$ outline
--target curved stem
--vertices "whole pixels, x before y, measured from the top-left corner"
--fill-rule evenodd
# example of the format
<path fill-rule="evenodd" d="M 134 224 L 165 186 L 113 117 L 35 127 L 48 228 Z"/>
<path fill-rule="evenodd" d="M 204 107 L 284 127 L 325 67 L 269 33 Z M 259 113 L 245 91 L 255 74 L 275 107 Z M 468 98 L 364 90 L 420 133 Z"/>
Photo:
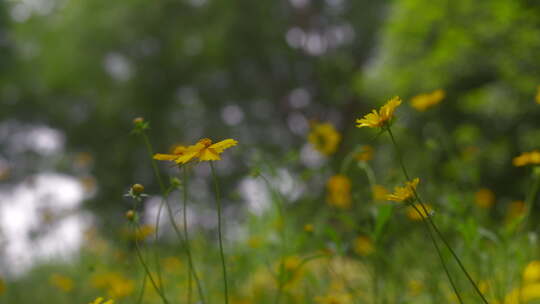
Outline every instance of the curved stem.
<path fill-rule="evenodd" d="M 192 283 L 191 278 L 193 277 L 195 279 L 200 299 L 202 303 L 205 303 L 204 296 L 202 289 L 201 284 L 194 266 L 191 250 L 187 225 L 187 212 L 188 190 L 188 178 L 187 169 L 185 166 L 182 168 L 183 174 L 183 178 L 182 182 L 183 188 L 183 223 L 184 233 L 186 252 L 188 259 L 188 284 L 187 303 L 190 304 L 191 302 L 192 286 L 191 288 Z"/>
<path fill-rule="evenodd" d="M 141 303 L 145 292 L 146 286 L 147 275 L 145 271 L 145 273 L 143 279 L 141 291 L 139 294 L 138 299 L 136 303 L 139 304 Z"/>
<path fill-rule="evenodd" d="M 427 216 L 427 220 L 430 225 L 451 253 L 451 254 L 458 264 L 463 273 L 464 273 L 476 292 L 481 298 L 485 304 L 489 304 L 489 303 L 484 296 L 464 266 L 460 259 L 440 231 L 431 218 L 432 217 Z M 396 142 L 390 127 L 389 124 L 386 128 L 390 136 L 392 142 L 396 151 L 400 165 L 405 176 L 407 180 L 411 180 L 410 179 L 409 175 L 402 159 L 402 155 Z M 422 208 L 426 215 L 429 215 L 428 211 L 415 189 L 413 189 L 414 196 Z"/>
<path fill-rule="evenodd" d="M 221 199 L 219 185 L 217 176 L 212 162 L 210 162 L 211 171 L 215 186 L 215 191 L 217 207 L 218 219 L 218 232 L 220 255 L 221 261 L 223 274 L 224 290 L 225 304 L 228 304 L 228 292 L 227 271 L 223 247 L 222 226 L 222 212 Z"/>

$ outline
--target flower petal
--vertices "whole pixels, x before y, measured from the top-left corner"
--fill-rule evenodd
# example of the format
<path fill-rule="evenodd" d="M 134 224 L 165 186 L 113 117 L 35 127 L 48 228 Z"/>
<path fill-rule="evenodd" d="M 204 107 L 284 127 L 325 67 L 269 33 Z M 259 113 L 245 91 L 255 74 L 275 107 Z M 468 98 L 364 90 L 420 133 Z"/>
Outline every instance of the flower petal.
<path fill-rule="evenodd" d="M 238 141 L 237 141 L 233 139 L 225 139 L 225 140 L 218 142 L 210 146 L 209 148 L 213 149 L 217 154 L 222 153 L 225 149 L 229 148 L 238 144 Z"/>
<path fill-rule="evenodd" d="M 179 157 L 179 155 L 171 154 L 158 154 L 160 153 L 153 155 L 153 159 L 163 161 L 173 161 Z"/>

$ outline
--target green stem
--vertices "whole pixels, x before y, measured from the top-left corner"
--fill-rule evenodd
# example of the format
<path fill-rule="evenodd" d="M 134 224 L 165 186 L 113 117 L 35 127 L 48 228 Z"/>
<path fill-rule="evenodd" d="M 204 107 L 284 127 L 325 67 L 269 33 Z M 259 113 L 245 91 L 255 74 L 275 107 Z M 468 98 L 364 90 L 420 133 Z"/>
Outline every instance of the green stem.
<path fill-rule="evenodd" d="M 454 258 L 458 264 L 460 268 L 485 304 L 489 304 L 475 282 L 474 281 L 453 249 L 442 234 L 431 218 L 432 217 L 427 216 L 427 220 L 433 229 L 451 253 Z M 388 124 L 387 129 L 390 136 L 392 142 L 396 151 L 400 165 L 405 176 L 407 180 L 411 180 L 409 175 L 402 159 L 402 155 L 393 135 L 390 127 Z M 426 215 L 430 214 L 427 209 L 414 188 L 413 191 L 415 198 L 419 203 Z"/>
<path fill-rule="evenodd" d="M 137 304 L 139 304 L 141 303 L 145 292 L 146 286 L 147 275 L 145 271 L 145 273 L 143 278 L 142 287 L 138 297 Z"/>
<path fill-rule="evenodd" d="M 199 295 L 202 303 L 205 303 L 204 296 L 199 278 L 195 269 L 191 252 L 188 230 L 187 219 L 187 212 L 188 190 L 188 178 L 187 169 L 184 165 L 182 172 L 183 171 L 183 220 L 186 254 L 187 254 L 189 267 L 188 268 L 188 292 L 187 296 L 188 300 L 187 303 L 190 304 L 191 302 L 192 286 L 191 288 L 192 283 L 191 278 L 193 277 L 195 279 Z"/>
<path fill-rule="evenodd" d="M 534 179 L 533 184 L 525 200 L 525 215 L 522 221 L 527 222 L 531 213 L 533 205 L 540 187 L 540 174 L 536 174 L 533 170 Z"/>
<path fill-rule="evenodd" d="M 167 211 L 168 216 L 174 231 L 181 243 L 183 240 L 182 234 L 176 223 L 174 219 L 172 210 L 169 203 L 167 199 L 167 192 L 164 185 L 161 175 L 156 162 L 153 158 L 153 149 L 151 144 L 146 134 L 141 132 L 141 135 L 145 144 L 152 166 L 155 175 L 158 180 L 159 185 L 162 193 L 165 196 L 161 203 L 166 205 Z M 202 287 L 199 281 L 197 279 L 196 283 L 197 283 L 202 303 L 205 303 L 204 297 L 202 291 Z"/>
<path fill-rule="evenodd" d="M 215 187 L 215 191 L 217 207 L 218 221 L 218 232 L 220 255 L 221 261 L 223 274 L 224 290 L 225 304 L 228 304 L 228 290 L 227 271 L 224 252 L 223 248 L 222 225 L 222 211 L 220 191 L 219 187 L 218 178 L 214 166 L 212 162 L 210 162 L 211 173 L 214 181 Z"/>
<path fill-rule="evenodd" d="M 153 286 L 156 291 L 161 298 L 163 302 L 163 303 L 167 304 L 169 303 L 164 294 L 162 290 L 158 285 L 151 274 L 151 273 L 147 265 L 142 256 L 140 248 L 138 242 L 138 241 L 135 237 L 135 247 L 137 255 L 138 258 Z M 136 225 L 135 228 L 136 233 L 138 229 Z"/>

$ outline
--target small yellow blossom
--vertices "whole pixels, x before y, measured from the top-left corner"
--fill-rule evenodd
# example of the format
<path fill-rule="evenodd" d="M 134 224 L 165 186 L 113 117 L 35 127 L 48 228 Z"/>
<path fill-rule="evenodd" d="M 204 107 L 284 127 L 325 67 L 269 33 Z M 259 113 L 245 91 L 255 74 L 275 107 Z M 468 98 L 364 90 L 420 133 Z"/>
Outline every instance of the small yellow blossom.
<path fill-rule="evenodd" d="M 536 103 L 540 104 L 540 86 L 537 87 L 537 92 L 535 98 Z"/>
<path fill-rule="evenodd" d="M 518 156 L 514 158 L 513 159 L 513 165 L 518 167 L 523 166 L 530 165 L 528 164 L 539 165 L 540 163 L 540 151 L 536 150 L 529 152 L 525 152 Z"/>
<path fill-rule="evenodd" d="M 329 156 L 336 152 L 338 146 L 341 140 L 341 135 L 335 128 L 332 124 L 328 123 L 321 123 L 313 122 L 311 126 L 311 131 L 308 136 L 308 140 L 313 146 L 316 150 L 325 155 Z"/>
<path fill-rule="evenodd" d="M 408 281 L 408 294 L 413 297 L 415 297 L 421 294 L 424 288 L 424 286 L 422 282 L 418 280 L 413 280 L 415 279 Z"/>
<path fill-rule="evenodd" d="M 360 148 L 360 152 L 355 156 L 356 160 L 357 160 L 361 162 L 366 162 L 372 159 L 373 158 L 374 150 L 372 146 L 368 145 L 365 145 Z"/>
<path fill-rule="evenodd" d="M 203 138 L 194 145 L 188 146 L 176 146 L 176 147 L 172 154 L 155 154 L 153 158 L 157 160 L 168 161 L 173 161 L 179 164 L 184 164 L 192 160 L 197 159 L 200 161 L 213 161 L 220 160 L 220 154 L 226 149 L 239 144 L 235 139 L 226 139 L 217 143 L 213 143 L 211 139 Z"/>
<path fill-rule="evenodd" d="M 357 119 L 356 122 L 358 128 L 366 127 L 373 128 L 382 127 L 386 124 L 392 119 L 394 111 L 402 102 L 400 98 L 397 96 L 389 100 L 386 104 L 381 107 L 379 111 L 373 109 L 371 113 L 365 115 L 362 119 Z"/>
<path fill-rule="evenodd" d="M 423 112 L 432 107 L 440 103 L 445 97 L 445 90 L 438 89 L 430 93 L 421 94 L 413 97 L 411 100 L 411 106 L 417 110 Z"/>
<path fill-rule="evenodd" d="M 107 272 L 109 273 L 98 274 L 94 275 L 91 279 L 91 285 L 96 288 L 104 289 L 107 293 L 109 297 L 118 299 L 126 297 L 132 294 L 135 289 L 135 285 L 134 281 L 130 279 L 119 273 L 113 272 Z"/>
<path fill-rule="evenodd" d="M 486 188 L 480 188 L 475 194 L 475 203 L 478 207 L 487 209 L 488 208 L 489 208 L 494 204 L 495 200 L 495 195 L 490 189 Z"/>
<path fill-rule="evenodd" d="M 72 291 L 74 287 L 74 283 L 72 279 L 66 276 L 59 274 L 52 274 L 49 278 L 49 283 L 53 286 L 57 288 L 66 293 Z"/>
<path fill-rule="evenodd" d="M 340 208 L 345 209 L 350 208 L 351 202 L 351 182 L 349 178 L 343 175 L 334 175 L 328 180 L 327 185 L 328 192 L 327 199 L 328 204 Z"/>
<path fill-rule="evenodd" d="M 431 215 L 431 214 L 433 210 L 430 204 L 423 204 L 425 208 L 425 211 L 422 205 L 418 203 L 417 203 L 413 205 L 415 206 L 408 206 L 406 212 L 407 216 L 410 220 L 417 221 L 421 220 L 426 217 Z M 418 211 L 420 211 L 420 215 L 419 213 Z M 427 215 L 426 213 L 427 210 Z"/>
<path fill-rule="evenodd" d="M 354 252 L 361 256 L 366 256 L 372 254 L 375 250 L 375 248 L 372 241 L 369 237 L 365 236 L 358 236 L 354 241 Z"/>
<path fill-rule="evenodd" d="M 375 185 L 372 187 L 372 191 L 373 199 L 376 201 L 381 201 L 386 200 L 388 193 L 388 191 L 384 186 L 380 185 Z"/>
<path fill-rule="evenodd" d="M 141 194 L 144 190 L 145 189 L 143 185 L 139 184 L 136 184 L 132 185 L 131 189 L 133 193 L 137 194 Z"/>
<path fill-rule="evenodd" d="M 312 233 L 314 230 L 314 225 L 312 224 L 308 224 L 304 225 L 304 228 L 303 228 L 305 232 Z"/>
<path fill-rule="evenodd" d="M 523 281 L 526 283 L 540 282 L 540 261 L 536 260 L 535 261 L 531 261 L 525 268 L 523 271 Z"/>
<path fill-rule="evenodd" d="M 97 298 L 93 301 L 88 304 L 114 304 L 114 301 L 112 299 L 105 301 L 107 302 L 103 302 L 104 300 L 104 298 L 100 297 Z"/>
<path fill-rule="evenodd" d="M 418 185 L 420 180 L 419 178 L 416 178 L 411 181 L 407 181 L 405 187 L 396 186 L 394 189 L 394 193 L 386 195 L 386 199 L 389 200 L 399 202 L 407 201 L 408 200 L 414 197 L 414 194 Z"/>

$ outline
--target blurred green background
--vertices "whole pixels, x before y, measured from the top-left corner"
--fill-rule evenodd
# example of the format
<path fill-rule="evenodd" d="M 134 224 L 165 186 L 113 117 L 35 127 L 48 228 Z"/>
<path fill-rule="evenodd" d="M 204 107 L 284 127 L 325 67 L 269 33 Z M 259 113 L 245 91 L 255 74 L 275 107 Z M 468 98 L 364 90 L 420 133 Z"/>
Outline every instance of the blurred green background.
<path fill-rule="evenodd" d="M 493 226 L 504 217 L 510 201 L 523 200 L 530 184 L 529 171 L 511 166 L 511 158 L 540 146 L 540 106 L 534 102 L 540 82 L 540 2 L 528 0 L 452 1 L 276 0 L 189 0 L 133 1 L 5 0 L 0 2 L 0 194 L 2 223 L 15 219 L 6 206 L 19 199 L 17 189 L 33 187 L 40 203 L 48 193 L 38 191 L 35 184 L 56 188 L 67 196 L 72 186 L 41 181 L 50 177 L 81 182 L 83 193 L 74 196 L 83 201 L 81 208 L 98 217 L 90 222 L 106 233 L 125 224 L 119 219 L 130 206 L 122 197 L 132 183 L 143 183 L 151 195 L 160 192 L 142 141 L 131 133 L 133 118 L 141 116 L 150 122 L 149 136 L 156 151 L 167 152 L 173 144 L 191 144 L 203 136 L 218 140 L 231 137 L 241 142 L 217 165 L 230 214 L 245 213 L 241 184 L 252 169 L 285 168 L 289 177 L 300 180 L 299 184 L 289 183 L 299 194 L 290 193 L 289 200 L 312 204 L 309 210 L 296 211 L 298 223 L 308 220 L 324 210 L 324 184 L 328 175 L 338 171 L 345 156 L 359 144 L 377 145 L 373 167 L 383 185 L 400 181 L 400 174 L 387 139 L 371 131 L 355 129 L 354 120 L 398 94 L 406 103 L 417 94 L 443 89 L 447 96 L 438 107 L 419 113 L 407 105 L 399 109 L 396 133 L 411 171 L 424 182 L 424 191 L 451 212 L 465 212 L 465 207 L 451 207 L 454 200 L 472 199 L 472 193 L 483 187 L 494 190 L 498 200 L 487 216 Z M 344 137 L 333 157 L 315 155 L 306 140 L 312 120 L 331 122 Z M 210 199 L 209 171 L 202 166 L 194 171 L 194 203 Z M 34 239 L 45 230 L 38 219 L 16 238 Z M 65 217 L 74 210 L 58 213 L 53 200 L 43 208 L 51 216 Z M 368 184 L 362 172 L 350 173 L 356 188 Z M 0 265 L 0 272 L 9 277 L 11 260 L 6 258 Z M 0 250 L 0 255 L 12 255 L 18 248 Z M 174 169 L 163 164 L 162 171 L 177 175 Z M 4 232 L 4 245 L 10 242 Z"/>

